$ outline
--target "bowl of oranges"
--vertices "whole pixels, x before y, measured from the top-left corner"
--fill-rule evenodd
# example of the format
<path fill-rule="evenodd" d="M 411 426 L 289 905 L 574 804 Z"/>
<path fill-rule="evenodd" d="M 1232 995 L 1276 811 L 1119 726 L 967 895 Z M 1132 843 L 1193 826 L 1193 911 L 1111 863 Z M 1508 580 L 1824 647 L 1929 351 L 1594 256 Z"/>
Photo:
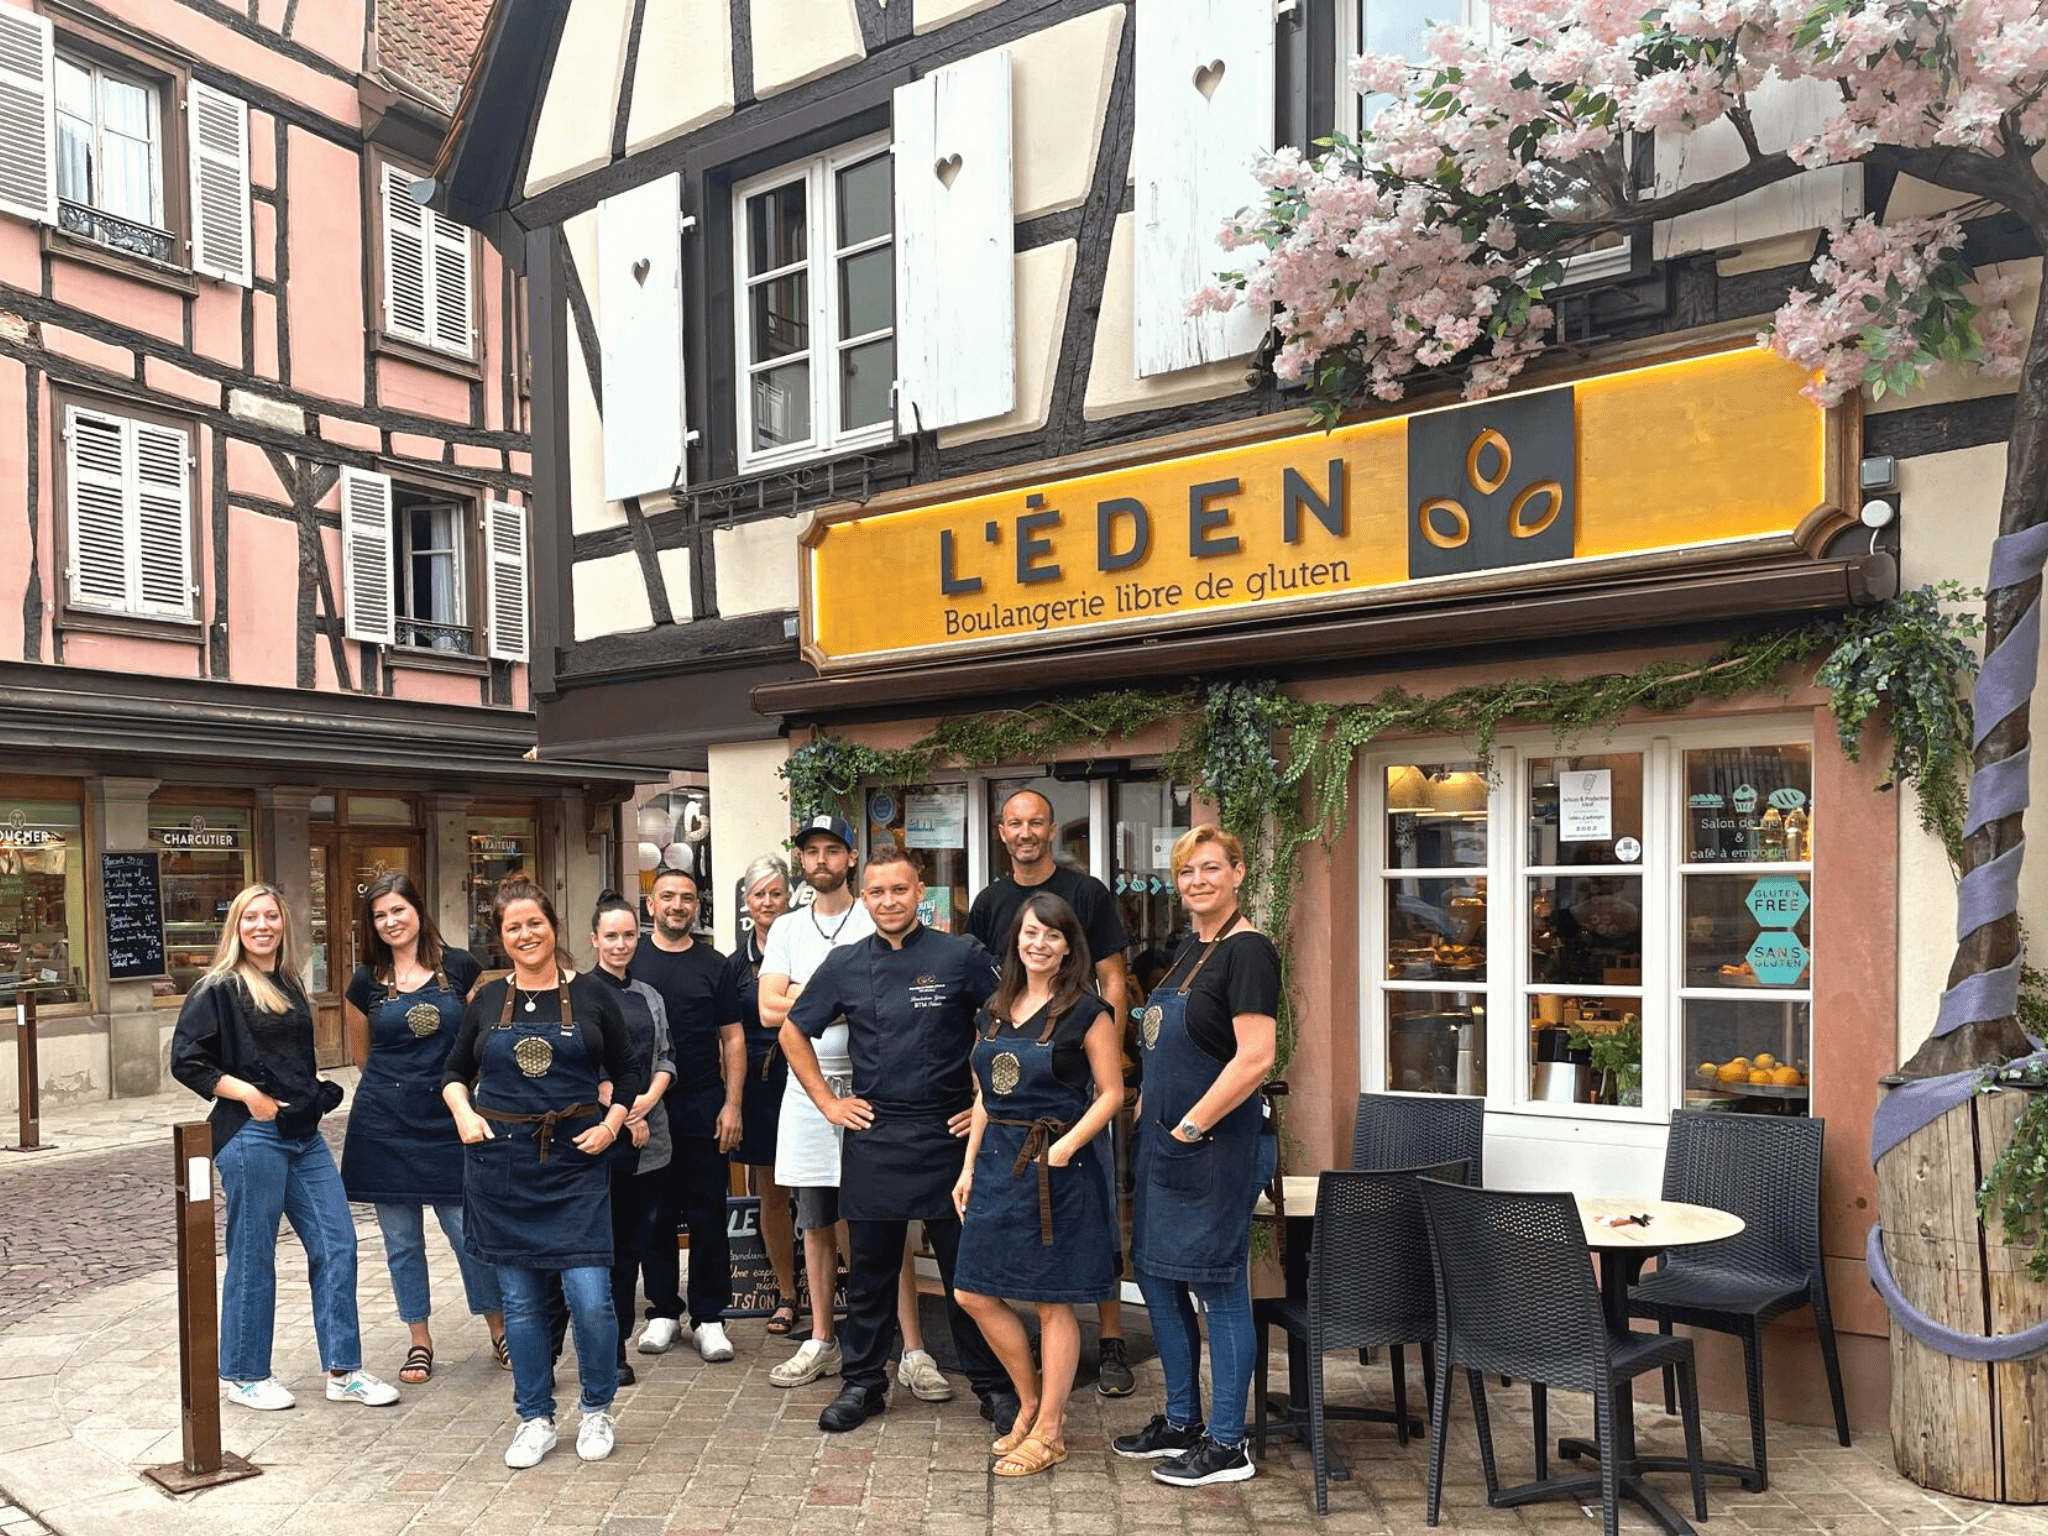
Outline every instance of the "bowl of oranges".
<path fill-rule="evenodd" d="M 1727 1092 L 1789 1097 L 1804 1095 L 1809 1083 L 1808 1074 L 1799 1066 L 1782 1062 L 1770 1053 L 1760 1053 L 1754 1057 L 1738 1056 L 1724 1062 L 1702 1061 L 1696 1069 L 1696 1075 L 1704 1086 Z"/>

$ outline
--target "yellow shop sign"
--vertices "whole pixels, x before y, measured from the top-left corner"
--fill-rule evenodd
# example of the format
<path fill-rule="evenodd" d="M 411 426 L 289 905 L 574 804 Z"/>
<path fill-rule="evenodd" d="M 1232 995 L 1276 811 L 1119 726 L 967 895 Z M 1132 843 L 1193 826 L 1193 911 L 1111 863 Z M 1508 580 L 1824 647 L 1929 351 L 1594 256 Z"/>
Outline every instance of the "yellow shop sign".
<path fill-rule="evenodd" d="M 803 645 L 808 659 L 825 672 L 1092 639 L 1140 629 L 1210 626 L 1306 610 L 1349 609 L 1476 588 L 1537 587 L 1601 564 L 1789 549 L 1802 523 L 1840 504 L 1847 455 L 1841 418 L 1800 395 L 1808 375 L 1760 349 L 1746 348 L 1667 362 L 1486 401 L 1094 471 L 1039 465 L 1041 478 L 913 491 L 821 514 L 806 533 L 801 552 Z"/>

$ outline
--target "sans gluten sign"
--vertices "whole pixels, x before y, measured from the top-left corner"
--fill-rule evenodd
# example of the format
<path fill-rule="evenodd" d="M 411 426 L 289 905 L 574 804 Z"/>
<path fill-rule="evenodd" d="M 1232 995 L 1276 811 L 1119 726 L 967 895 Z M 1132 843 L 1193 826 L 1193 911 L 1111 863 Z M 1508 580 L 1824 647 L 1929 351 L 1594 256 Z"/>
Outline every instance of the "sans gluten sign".
<path fill-rule="evenodd" d="M 1099 470 L 962 485 L 961 494 L 934 500 L 929 487 L 821 515 L 806 533 L 800 556 L 804 653 L 823 672 L 882 666 L 1162 628 L 1215 625 L 1273 613 L 1363 607 L 1485 578 L 1499 587 L 1541 586 L 1602 562 L 1711 545 L 1784 548 L 1815 510 L 1838 503 L 1841 454 L 1829 412 L 1801 397 L 1805 372 L 1755 348 L 1672 361 L 1491 401 L 1202 451 Z"/>

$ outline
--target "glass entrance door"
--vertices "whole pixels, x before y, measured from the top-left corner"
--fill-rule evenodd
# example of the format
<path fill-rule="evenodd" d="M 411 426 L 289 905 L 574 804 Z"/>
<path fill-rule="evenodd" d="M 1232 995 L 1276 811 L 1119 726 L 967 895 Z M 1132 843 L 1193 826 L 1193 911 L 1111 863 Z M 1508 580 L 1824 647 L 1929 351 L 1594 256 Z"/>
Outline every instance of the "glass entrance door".
<path fill-rule="evenodd" d="M 384 873 L 397 872 L 421 882 L 421 839 L 415 834 L 390 830 L 350 831 L 336 829 L 317 833 L 311 846 L 312 942 L 311 984 L 316 1004 L 316 1054 L 321 1067 L 353 1064 L 341 1016 L 342 994 L 357 965 L 362 964 L 360 917 L 369 886 Z M 424 890 L 421 899 L 432 902 Z"/>

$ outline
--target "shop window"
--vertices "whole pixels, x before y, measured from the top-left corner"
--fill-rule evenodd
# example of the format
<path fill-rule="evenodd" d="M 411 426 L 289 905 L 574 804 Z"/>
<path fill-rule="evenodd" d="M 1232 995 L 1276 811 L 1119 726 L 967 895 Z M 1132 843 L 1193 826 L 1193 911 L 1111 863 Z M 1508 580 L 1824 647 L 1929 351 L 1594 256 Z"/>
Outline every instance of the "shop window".
<path fill-rule="evenodd" d="M 539 882 L 540 874 L 537 858 L 537 821 L 532 815 L 471 815 L 467 821 L 469 868 L 467 882 L 470 915 L 468 948 L 486 970 L 509 970 L 510 962 L 501 947 L 492 915 L 500 884 L 517 879 Z M 564 923 L 575 921 L 565 914 Z"/>
<path fill-rule="evenodd" d="M 1083 872 L 1093 872 L 1090 784 L 1086 781 L 1064 781 L 1046 777 L 992 779 L 988 786 L 991 831 L 988 868 L 990 880 L 1011 873 L 1012 862 L 999 828 L 1009 797 L 1026 788 L 1044 797 L 1052 809 L 1052 824 L 1049 831 L 1054 859 L 1059 865 Z"/>
<path fill-rule="evenodd" d="M 898 788 L 871 788 L 865 794 L 867 848 L 870 852 L 899 843 L 917 854 L 927 892 L 919 918 L 937 931 L 965 933 L 972 894 L 968 855 L 968 786 L 963 783 L 939 783 Z"/>
<path fill-rule="evenodd" d="M 373 240 L 380 338 L 409 344 L 446 358 L 470 361 L 476 355 L 476 237 L 471 230 L 424 206 L 412 193 L 423 174 L 380 158 L 373 161 L 375 194 L 371 201 L 377 228 Z"/>
<path fill-rule="evenodd" d="M 528 587 L 526 510 L 509 502 L 486 500 L 480 511 L 474 498 L 452 490 L 393 481 L 392 477 L 350 467 L 341 471 L 345 623 L 350 638 L 414 653 L 520 661 L 527 658 Z"/>
<path fill-rule="evenodd" d="M 708 788 L 694 785 L 651 795 L 633 811 L 636 835 L 635 873 L 642 926 L 651 925 L 650 899 L 656 870 L 664 867 L 688 871 L 695 879 L 700 893 L 695 932 L 710 933 L 714 927 L 717 896 L 712 873 L 712 843 Z M 735 909 L 743 933 L 751 930 L 742 892 L 735 891 Z M 796 873 L 795 861 L 791 858 L 792 874 Z"/>
<path fill-rule="evenodd" d="M 887 140 L 870 139 L 739 184 L 733 189 L 740 466 L 744 470 L 885 441 L 893 434 L 893 387 L 896 375 L 892 168 Z"/>
<path fill-rule="evenodd" d="M 72 401 L 63 407 L 62 486 L 66 615 L 191 622 L 195 614 L 196 581 L 194 512 L 191 489 L 192 427 L 181 418 L 125 406 L 119 411 Z"/>
<path fill-rule="evenodd" d="M 33 989 L 39 1006 L 86 1002 L 86 903 L 81 811 L 77 801 L 0 799 L 0 1003 L 11 1005 L 20 990 Z"/>
<path fill-rule="evenodd" d="M 1487 781 L 1474 762 L 1442 761 L 1392 766 L 1384 770 L 1385 808 L 1378 901 L 1387 939 L 1378 983 L 1387 1022 L 1384 1087 L 1408 1092 L 1483 1093 L 1486 1087 L 1487 873 L 1491 839 Z"/>
<path fill-rule="evenodd" d="M 243 808 L 152 803 L 149 809 L 148 843 L 160 853 L 160 884 L 165 924 L 167 976 L 152 983 L 158 998 L 182 998 L 200 978 L 212 961 L 233 897 L 250 883 L 253 847 L 251 812 Z"/>

